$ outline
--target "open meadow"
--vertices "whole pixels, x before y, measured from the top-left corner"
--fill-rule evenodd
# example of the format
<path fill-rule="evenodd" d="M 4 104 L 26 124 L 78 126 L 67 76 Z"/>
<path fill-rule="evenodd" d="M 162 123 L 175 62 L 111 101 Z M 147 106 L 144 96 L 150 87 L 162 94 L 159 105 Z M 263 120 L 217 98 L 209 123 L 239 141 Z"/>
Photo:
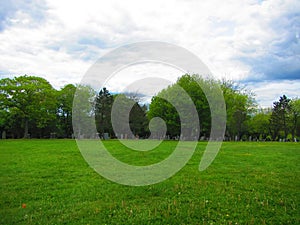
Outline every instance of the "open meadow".
<path fill-rule="evenodd" d="M 184 168 L 171 178 L 163 182 L 153 185 L 138 187 L 126 186 L 111 182 L 102 177 L 89 167 L 83 158 L 74 140 L 0 140 L 0 224 L 300 224 L 300 212 L 299 208 L 300 196 L 300 143 L 250 142 L 225 142 L 213 163 L 204 172 L 199 172 L 198 167 L 207 142 L 200 142 L 193 156 Z M 121 161 L 136 165 L 145 165 L 157 162 L 167 157 L 172 151 L 176 145 L 176 141 L 165 141 L 157 149 L 147 152 L 130 151 L 124 147 L 117 141 L 104 141 L 111 153 Z"/>

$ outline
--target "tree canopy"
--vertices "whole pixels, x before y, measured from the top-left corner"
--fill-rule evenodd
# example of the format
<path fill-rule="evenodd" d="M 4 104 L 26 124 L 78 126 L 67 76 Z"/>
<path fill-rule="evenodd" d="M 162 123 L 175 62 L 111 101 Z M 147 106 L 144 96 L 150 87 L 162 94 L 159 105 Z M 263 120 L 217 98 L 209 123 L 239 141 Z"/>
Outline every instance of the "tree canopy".
<path fill-rule="evenodd" d="M 7 115 L 6 118 L 12 120 L 11 122 L 23 129 L 23 137 L 27 138 L 29 135 L 28 131 L 30 127 L 34 125 L 40 129 L 45 128 L 49 123 L 55 119 L 56 111 L 56 92 L 50 84 L 49 82 L 42 78 L 33 76 L 29 76 L 25 75 L 11 79 L 10 78 L 0 79 L 0 102 L 2 106 L 2 111 L 4 110 Z M 19 121 L 18 125 L 15 123 Z"/>
<path fill-rule="evenodd" d="M 120 93 L 112 94 L 105 87 L 96 91 L 89 86 L 68 84 L 58 90 L 54 89 L 48 81 L 40 77 L 26 75 L 13 78 L 4 78 L 0 80 L 0 131 L 4 138 L 44 138 L 55 137 L 62 138 L 81 137 L 88 138 L 97 136 L 89 127 L 95 126 L 95 130 L 102 139 L 105 132 L 112 138 L 146 138 L 150 136 L 149 122 L 152 130 L 156 132 L 151 137 L 164 138 L 157 126 L 161 126 L 161 121 L 165 121 L 167 138 L 176 139 L 186 136 L 189 132 L 189 138 L 202 140 L 210 137 L 212 118 L 212 113 L 204 87 L 213 94 L 216 86 L 221 87 L 226 107 L 227 120 L 225 136 L 226 140 L 294 140 L 300 137 L 300 98 L 291 99 L 284 95 L 280 96 L 278 100 L 273 103 L 273 107 L 269 109 L 258 109 L 254 97 L 250 92 L 230 81 L 223 80 L 205 79 L 198 75 L 185 74 L 177 80 L 177 82 L 160 91 L 157 95 L 153 96 L 149 105 L 145 102 L 141 102 L 134 96 Z M 194 127 L 195 123 L 200 123 L 200 131 Z M 158 122 L 157 117 L 163 119 Z"/>

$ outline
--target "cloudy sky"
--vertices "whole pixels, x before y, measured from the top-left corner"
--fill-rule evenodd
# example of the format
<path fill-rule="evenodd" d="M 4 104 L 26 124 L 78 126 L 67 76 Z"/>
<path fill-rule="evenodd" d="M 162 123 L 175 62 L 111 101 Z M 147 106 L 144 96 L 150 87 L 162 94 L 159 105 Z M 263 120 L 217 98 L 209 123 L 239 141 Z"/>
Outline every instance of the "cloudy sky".
<path fill-rule="evenodd" d="M 180 46 L 190 51 L 199 57 L 208 67 L 215 77 L 230 79 L 245 85 L 256 94 L 256 99 L 261 106 L 268 107 L 284 93 L 289 97 L 300 97 L 300 0 L 276 0 L 264 1 L 260 0 L 230 1 L 211 0 L 207 1 L 190 0 L 172 1 L 136 1 L 126 0 L 94 1 L 90 0 L 78 1 L 48 0 L 0 0 L 0 78 L 17 76 L 26 74 L 44 77 L 57 89 L 69 83 L 79 83 L 86 71 L 103 55 L 123 45 L 143 41 L 152 40 L 166 42 Z M 183 73 L 165 65 L 136 65 L 119 72 L 119 77 L 115 85 L 111 84 L 111 91 L 118 92 L 133 73 L 154 74 L 164 77 L 173 77 L 173 81 Z"/>

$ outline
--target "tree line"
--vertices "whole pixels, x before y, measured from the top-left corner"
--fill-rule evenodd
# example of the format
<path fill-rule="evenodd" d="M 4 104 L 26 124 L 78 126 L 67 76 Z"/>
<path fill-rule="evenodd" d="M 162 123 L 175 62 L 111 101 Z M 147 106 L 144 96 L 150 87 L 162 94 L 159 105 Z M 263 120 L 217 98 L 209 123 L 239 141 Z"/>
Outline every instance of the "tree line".
<path fill-rule="evenodd" d="M 87 117 L 93 117 L 98 134 L 85 134 L 87 138 L 97 135 L 102 138 L 106 136 L 112 138 L 146 138 L 150 137 L 149 122 L 152 118 L 160 117 L 165 121 L 167 130 L 166 134 L 168 139 L 179 139 L 181 134 L 181 122 L 176 108 L 163 97 L 168 95 L 170 99 L 180 97 L 176 92 L 176 87 L 180 86 L 190 97 L 197 111 L 201 128 L 199 139 L 206 140 L 210 136 L 211 124 L 211 113 L 207 98 L 199 84 L 211 87 L 218 85 L 222 90 L 225 102 L 227 116 L 225 140 L 288 140 L 292 141 L 300 137 L 300 99 L 289 99 L 286 95 L 282 95 L 279 100 L 274 102 L 272 108 L 259 110 L 252 93 L 230 81 L 222 80 L 205 79 L 197 75 L 184 74 L 175 84 L 169 86 L 153 96 L 149 105 L 142 104 L 137 95 L 119 94 L 112 94 L 105 87 L 97 92 L 88 86 L 68 84 L 59 90 L 54 89 L 48 81 L 40 77 L 26 75 L 13 78 L 5 78 L 0 80 L 0 130 L 2 138 L 70 138 L 74 137 L 72 124 L 73 102 L 76 90 L 80 89 L 90 101 L 86 102 L 78 110 Z M 120 103 L 117 109 L 119 117 L 125 112 L 125 108 L 130 105 L 127 121 L 117 117 L 118 128 L 116 133 L 111 116 L 113 106 L 116 101 Z M 129 123 L 130 135 L 126 130 L 126 123 Z"/>

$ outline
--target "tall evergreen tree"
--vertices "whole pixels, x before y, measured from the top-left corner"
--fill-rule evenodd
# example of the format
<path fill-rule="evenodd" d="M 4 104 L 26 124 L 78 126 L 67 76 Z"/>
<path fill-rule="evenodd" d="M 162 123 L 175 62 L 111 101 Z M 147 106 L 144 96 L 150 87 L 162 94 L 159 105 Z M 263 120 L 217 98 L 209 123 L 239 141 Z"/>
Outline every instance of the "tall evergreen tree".
<path fill-rule="evenodd" d="M 131 130 L 135 136 L 144 137 L 145 137 L 148 135 L 148 131 L 147 127 L 148 125 L 148 121 L 146 113 L 147 113 L 147 109 L 146 105 L 141 106 L 138 102 L 135 102 L 132 108 L 130 113 L 129 120 Z"/>
<path fill-rule="evenodd" d="M 104 133 L 109 133 L 110 136 L 113 136 L 113 130 L 111 122 L 111 112 L 113 101 L 113 97 L 105 87 L 104 88 L 100 90 L 100 91 L 96 97 L 95 104 L 95 116 L 96 128 L 102 138 Z"/>
<path fill-rule="evenodd" d="M 280 131 L 283 131 L 285 140 L 287 137 L 289 128 L 288 125 L 289 125 L 288 120 L 289 112 L 291 108 L 290 104 L 289 104 L 291 100 L 285 95 L 284 95 L 280 97 L 279 101 L 275 101 L 273 104 L 272 112 L 270 120 L 270 124 L 273 140 L 277 139 L 280 135 Z"/>

